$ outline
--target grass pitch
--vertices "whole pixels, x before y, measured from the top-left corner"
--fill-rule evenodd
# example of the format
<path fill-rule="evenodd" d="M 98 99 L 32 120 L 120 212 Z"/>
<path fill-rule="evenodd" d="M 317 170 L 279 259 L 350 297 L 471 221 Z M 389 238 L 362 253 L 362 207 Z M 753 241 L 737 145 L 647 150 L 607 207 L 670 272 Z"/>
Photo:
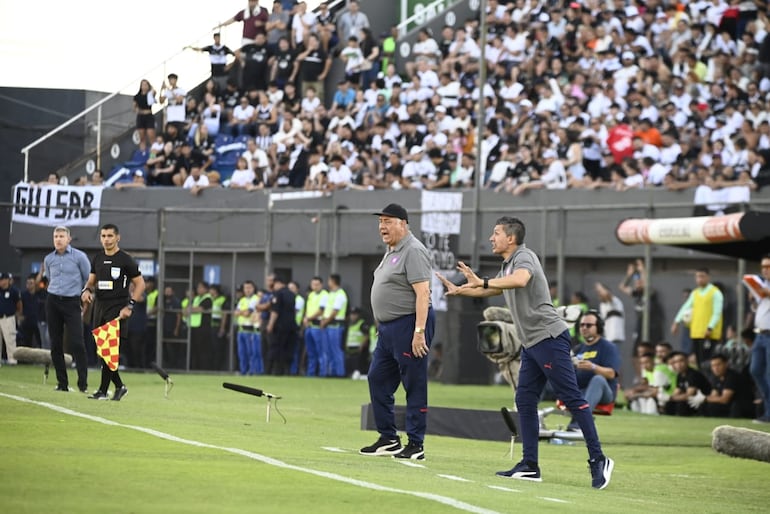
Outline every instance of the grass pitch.
<path fill-rule="evenodd" d="M 360 407 L 369 400 L 365 381 L 287 377 L 246 377 L 172 374 L 175 384 L 169 399 L 164 399 L 162 381 L 153 373 L 121 373 L 130 391 L 122 402 L 88 400 L 83 394 L 53 392 L 54 384 L 42 385 L 42 368 L 37 366 L 0 367 L 0 496 L 5 513 L 157 513 L 201 513 L 288 512 L 336 513 L 543 512 L 557 511 L 586 512 L 768 512 L 770 464 L 718 455 L 710 447 L 712 429 L 722 423 L 770 431 L 770 427 L 753 425 L 747 420 L 652 417 L 616 410 L 612 416 L 596 418 L 605 452 L 617 462 L 610 487 L 602 491 L 591 490 L 584 445 L 558 446 L 540 443 L 540 463 L 544 482 L 534 483 L 498 478 L 493 472 L 512 467 L 508 443 L 426 436 L 426 459 L 416 467 L 385 457 L 363 457 L 356 450 L 376 440 L 376 433 L 360 431 Z M 429 385 L 430 405 L 496 410 L 512 402 L 508 387 Z M 285 425 L 273 407 L 270 423 L 266 423 L 266 400 L 222 389 L 223 380 L 256 387 L 284 397 L 276 404 L 288 421 Z M 90 370 L 91 389 L 99 381 L 99 372 Z M 399 390 L 397 404 L 405 401 Z M 558 416 L 549 423 L 564 423 Z M 519 444 L 513 457 L 520 459 Z"/>

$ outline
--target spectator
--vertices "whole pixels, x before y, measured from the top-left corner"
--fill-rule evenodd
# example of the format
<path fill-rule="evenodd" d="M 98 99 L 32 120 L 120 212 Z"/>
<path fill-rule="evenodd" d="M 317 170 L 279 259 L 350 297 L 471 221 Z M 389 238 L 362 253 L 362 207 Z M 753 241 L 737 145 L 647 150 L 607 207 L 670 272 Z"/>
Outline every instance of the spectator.
<path fill-rule="evenodd" d="M 203 47 L 189 47 L 193 50 L 200 52 L 207 52 L 209 56 L 211 68 L 211 78 L 214 82 L 216 86 L 216 93 L 224 92 L 226 88 L 230 70 L 235 62 L 234 60 L 228 63 L 228 56 L 235 56 L 235 54 L 228 46 L 221 44 L 221 36 L 219 32 L 213 33 L 213 44 Z"/>
<path fill-rule="evenodd" d="M 348 41 L 351 36 L 356 36 L 361 29 L 370 27 L 370 23 L 366 14 L 360 11 L 358 0 L 349 0 L 348 5 L 348 10 L 344 12 L 338 17 L 337 24 L 337 31 L 341 41 Z"/>
<path fill-rule="evenodd" d="M 284 10 L 281 0 L 274 0 L 272 12 L 269 14 L 265 29 L 267 33 L 267 43 L 270 53 L 274 54 L 278 51 L 280 39 L 286 39 L 287 43 L 290 36 L 289 28 L 290 22 L 290 13 Z"/>
<path fill-rule="evenodd" d="M 166 124 L 174 125 L 180 133 L 184 125 L 186 118 L 186 106 L 185 102 L 186 90 L 177 85 L 178 79 L 178 75 L 172 72 L 164 82 L 160 92 L 161 98 L 161 102 L 167 104 L 166 111 Z"/>
<path fill-rule="evenodd" d="M 189 190 L 194 195 L 198 195 L 205 188 L 209 187 L 210 183 L 207 175 L 203 173 L 200 166 L 194 164 L 191 168 L 189 174 L 182 187 Z"/>
<path fill-rule="evenodd" d="M 248 4 L 247 8 L 240 11 L 231 18 L 217 26 L 215 30 L 229 25 L 235 22 L 243 22 L 242 35 L 242 47 L 253 42 L 258 34 L 266 35 L 267 25 L 269 18 L 268 10 L 259 6 L 259 0 L 248 0 Z"/>
<path fill-rule="evenodd" d="M 155 118 L 152 112 L 152 106 L 156 104 L 157 100 L 157 93 L 147 79 L 142 79 L 139 90 L 133 99 L 134 105 L 134 110 L 137 114 L 136 119 L 136 125 L 139 141 L 139 148 L 142 152 L 155 140 L 156 132 Z"/>
<path fill-rule="evenodd" d="M 301 95 L 304 97 L 308 87 L 313 87 L 319 98 L 323 99 L 325 95 L 324 82 L 331 66 L 331 60 L 328 53 L 321 48 L 319 39 L 317 35 L 312 34 L 308 36 L 307 48 L 297 55 L 290 81 L 294 81 L 298 77 L 301 83 Z"/>
<path fill-rule="evenodd" d="M 325 0 L 318 6 L 316 17 L 316 28 L 320 43 L 324 51 L 328 53 L 331 48 L 335 47 L 338 42 L 336 27 L 334 20 L 334 16 L 329 9 L 329 4 L 334 0 Z"/>

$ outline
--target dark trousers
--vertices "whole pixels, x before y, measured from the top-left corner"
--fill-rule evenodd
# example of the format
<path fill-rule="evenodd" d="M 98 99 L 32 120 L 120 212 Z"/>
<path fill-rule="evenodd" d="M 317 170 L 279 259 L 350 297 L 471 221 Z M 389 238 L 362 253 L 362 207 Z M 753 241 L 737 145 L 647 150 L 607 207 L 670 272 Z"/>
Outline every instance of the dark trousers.
<path fill-rule="evenodd" d="M 427 413 L 428 356 L 417 358 L 412 355 L 412 342 L 415 326 L 415 313 L 390 321 L 380 323 L 377 344 L 368 373 L 368 382 L 375 423 L 381 436 L 390 439 L 395 439 L 397 435 L 394 410 L 394 394 L 401 383 L 406 393 L 406 430 L 409 441 L 421 445 L 424 441 Z M 434 334 L 435 316 L 431 307 L 428 314 L 425 330 L 426 343 L 430 346 Z"/>
<path fill-rule="evenodd" d="M 267 373 L 273 375 L 284 375 L 289 374 L 290 367 L 293 356 L 297 335 L 295 330 L 280 329 L 276 328 L 270 336 L 270 343 L 268 355 Z"/>
<path fill-rule="evenodd" d="M 87 365 L 83 337 L 80 301 L 79 297 L 64 297 L 48 293 L 46 301 L 46 314 L 51 342 L 51 360 L 56 372 L 58 386 L 63 387 L 68 387 L 68 377 L 64 357 L 64 335 L 66 331 L 68 345 L 75 361 L 78 377 L 78 389 L 87 390 Z"/>
<path fill-rule="evenodd" d="M 214 369 L 211 356 L 212 338 L 212 329 L 210 325 L 202 325 L 198 327 L 191 328 L 190 344 L 191 342 L 190 359 L 190 369 L 199 370 L 209 370 Z"/>
<path fill-rule="evenodd" d="M 718 341 L 709 339 L 692 339 L 692 350 L 695 356 L 700 371 L 708 372 L 710 367 L 710 361 L 712 356 L 713 350 L 718 343 Z"/>
<path fill-rule="evenodd" d="M 562 400 L 569 410 L 574 420 L 582 430 L 590 458 L 597 459 L 603 455 L 589 404 L 584 398 L 577 384 L 576 374 L 570 354 L 570 340 L 569 331 L 565 331 L 557 337 L 545 339 L 530 347 L 522 349 L 519 382 L 515 399 L 520 418 L 523 453 L 523 461 L 538 462 L 539 424 L 537 406 L 546 383 L 550 383 L 557 397 Z"/>
<path fill-rule="evenodd" d="M 93 327 L 96 328 L 118 317 L 120 310 L 128 304 L 128 298 L 122 299 L 112 300 L 108 302 L 96 300 L 93 311 Z M 121 378 L 118 370 L 113 371 L 103 359 L 100 359 L 101 363 L 101 380 L 99 390 L 105 393 L 108 391 L 110 381 L 118 389 L 124 385 Z M 119 351 L 127 349 L 128 332 L 126 320 L 121 320 L 119 324 L 120 336 Z"/>

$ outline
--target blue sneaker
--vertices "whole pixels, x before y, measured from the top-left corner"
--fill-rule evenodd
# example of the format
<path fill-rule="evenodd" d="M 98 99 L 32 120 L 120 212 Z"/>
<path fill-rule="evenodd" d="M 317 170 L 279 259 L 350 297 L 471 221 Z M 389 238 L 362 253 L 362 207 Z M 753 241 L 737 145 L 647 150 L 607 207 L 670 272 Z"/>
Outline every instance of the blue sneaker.
<path fill-rule="evenodd" d="M 535 464 L 522 461 L 508 471 L 500 471 L 496 472 L 496 475 L 501 477 L 540 482 L 542 481 L 539 467 Z"/>
<path fill-rule="evenodd" d="M 599 459 L 592 459 L 588 461 L 590 471 L 592 478 L 592 487 L 598 489 L 604 489 L 609 484 L 614 467 L 614 461 L 606 456 L 603 456 Z"/>

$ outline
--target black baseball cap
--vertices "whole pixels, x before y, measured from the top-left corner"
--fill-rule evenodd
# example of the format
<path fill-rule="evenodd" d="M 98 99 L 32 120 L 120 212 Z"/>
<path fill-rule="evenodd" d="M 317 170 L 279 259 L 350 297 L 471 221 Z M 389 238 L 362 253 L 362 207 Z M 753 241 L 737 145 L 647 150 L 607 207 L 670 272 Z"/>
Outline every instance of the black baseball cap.
<path fill-rule="evenodd" d="M 6 272 L 0 272 L 0 280 L 5 279 L 11 279 L 12 277 L 12 275 L 10 273 Z M 404 212 L 405 214 L 405 211 Z"/>
<path fill-rule="evenodd" d="M 381 212 L 373 213 L 374 215 L 392 217 L 404 220 L 408 222 L 408 215 L 406 209 L 399 205 L 394 203 L 391 203 L 384 208 Z"/>

